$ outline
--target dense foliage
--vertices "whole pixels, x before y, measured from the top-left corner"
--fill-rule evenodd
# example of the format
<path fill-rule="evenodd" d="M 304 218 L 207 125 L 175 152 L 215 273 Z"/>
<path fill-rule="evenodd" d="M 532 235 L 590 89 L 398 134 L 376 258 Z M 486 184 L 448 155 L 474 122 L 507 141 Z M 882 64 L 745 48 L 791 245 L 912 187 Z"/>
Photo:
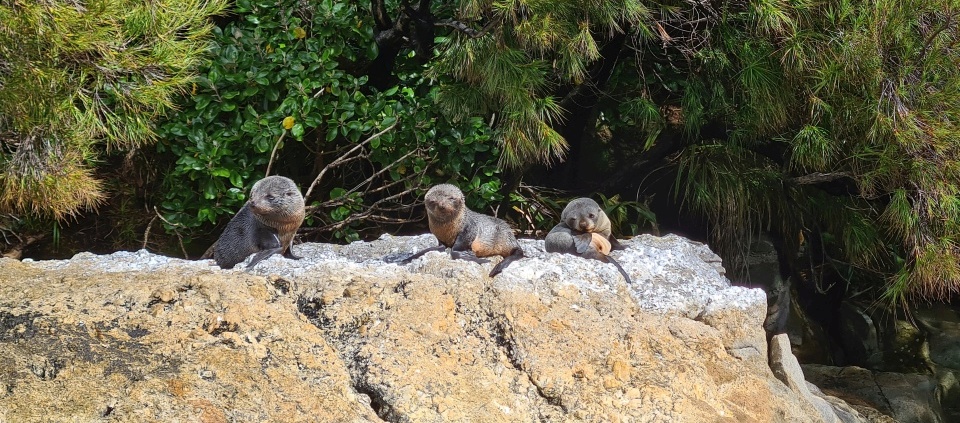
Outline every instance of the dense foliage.
<path fill-rule="evenodd" d="M 497 198 L 496 146 L 489 142 L 490 132 L 480 119 L 468 119 L 454 127 L 431 113 L 437 87 L 420 75 L 421 66 L 411 61 L 408 72 L 399 75 L 399 83 L 380 89 L 369 87 L 366 69 L 377 54 L 371 17 L 354 3 L 238 0 L 230 21 L 215 31 L 214 60 L 204 67 L 180 114 L 162 125 L 160 150 L 178 158 L 166 175 L 165 194 L 161 204 L 169 228 L 185 232 L 227 219 L 245 202 L 245 189 L 264 176 L 272 155 L 291 147 L 297 151 L 274 160 L 273 169 L 302 182 L 316 220 L 311 222 L 316 232 L 331 231 L 335 237 L 356 240 L 359 230 L 378 224 L 403 222 L 416 200 L 415 190 L 452 177 L 466 189 L 488 194 L 472 204 L 478 208 Z"/>
<path fill-rule="evenodd" d="M 677 201 L 708 219 L 712 241 L 738 276 L 752 239 L 763 233 L 772 233 L 793 276 L 825 288 L 840 281 L 841 290 L 863 281 L 886 280 L 886 297 L 899 302 L 909 294 L 941 299 L 960 290 L 958 251 L 958 117 L 960 98 L 959 2 L 939 1 L 814 2 L 810 1 L 589 3 L 581 2 L 461 2 L 460 16 L 477 26 L 491 25 L 485 37 L 465 32 L 454 39 L 437 66 L 458 75 L 457 84 L 444 90 L 469 101 L 446 107 L 462 116 L 503 113 L 495 127 L 503 129 L 507 162 L 543 159 L 525 152 L 553 153 L 553 131 L 540 131 L 541 138 L 520 135 L 508 128 L 526 127 L 532 116 L 564 136 L 575 153 L 600 148 L 624 148 L 626 161 L 610 156 L 611 169 L 633 166 L 608 187 L 667 168 L 674 172 Z M 609 146 L 590 141 L 609 129 Z M 582 159 L 577 154 L 563 165 L 568 167 Z M 565 58 L 577 54 L 582 63 Z M 640 160 L 648 169 L 633 167 Z"/>
<path fill-rule="evenodd" d="M 463 187 L 473 207 L 507 217 L 523 229 L 549 229 L 565 196 L 588 195 L 604 199 L 625 235 L 649 228 L 654 219 L 666 231 L 684 227 L 684 219 L 706 222 L 703 235 L 723 256 L 735 279 L 742 276 L 751 242 L 761 236 L 773 238 L 786 277 L 819 292 L 865 292 L 900 303 L 910 297 L 943 298 L 960 290 L 958 118 L 960 114 L 960 0 L 794 1 L 516 1 L 463 0 L 455 2 L 236 0 L 230 15 L 216 22 L 208 61 L 178 103 L 181 111 L 160 122 L 156 164 L 163 181 L 154 198 L 167 229 L 186 239 L 215 232 L 244 201 L 246 189 L 269 171 L 293 177 L 302 186 L 312 210 L 305 236 L 353 239 L 420 219 L 417 198 L 432 183 L 451 181 Z M 110 113 L 93 113 L 82 89 L 77 101 L 62 102 L 56 89 L 25 92 L 37 75 L 0 45 L 4 113 L 0 118 L 7 175 L 26 173 L 15 156 L 48 145 L 36 140 L 69 140 L 82 131 L 88 141 L 62 145 L 59 157 L 84 165 L 91 157 L 90 141 L 118 147 L 148 139 L 149 124 L 172 97 L 120 96 L 113 87 L 100 90 Z M 72 61 L 121 57 L 108 54 L 71 54 L 27 42 L 27 49 L 52 60 L 44 75 L 61 75 L 80 81 L 105 81 L 98 73 L 116 66 L 71 67 Z M 45 7 L 25 8 L 0 1 L 0 37 L 6 42 L 29 28 Z M 70 207 L 89 204 L 101 195 L 91 185 L 59 183 L 56 187 L 83 199 Z M 28 129 L 86 128 L 76 123 L 96 122 L 100 127 L 40 138 Z M 65 175 L 80 174 L 89 180 L 89 166 L 63 167 Z M 66 120 L 53 126 L 36 119 L 47 115 Z M 126 66 L 148 60 L 137 55 L 117 62 Z M 139 8 L 117 2 L 115 15 Z M 53 36 L 39 43 L 63 43 L 73 38 Z M 40 110 L 15 106 L 35 98 Z M 127 72 L 136 87 L 142 73 Z M 62 111 L 65 104 L 90 115 Z M 4 185 L 24 182 L 6 175 Z M 659 212 L 653 217 L 643 202 Z"/>
<path fill-rule="evenodd" d="M 960 163 L 957 120 L 960 109 L 960 83 L 957 21 L 960 3 L 948 1 L 883 1 L 879 2 L 796 2 L 789 4 L 757 2 L 731 15 L 742 23 L 719 22 L 715 30 L 719 35 L 694 55 L 704 71 L 688 75 L 680 104 L 698 111 L 685 125 L 699 137 L 678 156 L 685 198 L 715 222 L 714 231 L 728 252 L 762 228 L 780 234 L 787 251 L 801 251 L 815 259 L 814 278 L 829 272 L 848 278 L 887 278 L 887 296 L 900 301 L 906 293 L 941 299 L 960 288 L 960 271 L 957 246 L 960 205 L 957 198 Z M 712 119 L 724 123 L 726 135 L 705 134 L 697 130 Z"/>

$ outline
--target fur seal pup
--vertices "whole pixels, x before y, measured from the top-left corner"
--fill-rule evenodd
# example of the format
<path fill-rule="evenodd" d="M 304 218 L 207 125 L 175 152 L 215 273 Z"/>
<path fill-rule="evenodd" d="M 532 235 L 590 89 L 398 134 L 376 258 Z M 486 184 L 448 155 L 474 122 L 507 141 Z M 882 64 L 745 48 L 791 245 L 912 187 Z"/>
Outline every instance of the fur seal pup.
<path fill-rule="evenodd" d="M 549 252 L 566 253 L 614 264 L 628 283 L 632 283 L 630 277 L 616 260 L 609 256 L 612 249 L 626 249 L 612 234 L 610 221 L 598 203 L 589 198 L 578 198 L 567 204 L 561 215 L 561 222 L 552 229 L 545 238 L 545 250 Z"/>
<path fill-rule="evenodd" d="M 441 245 L 422 250 L 400 261 L 400 263 L 408 263 L 430 251 L 442 251 L 450 247 L 451 258 L 468 260 L 484 264 L 490 261 L 482 258 L 498 255 L 505 258 L 488 273 L 492 277 L 497 275 L 512 262 L 525 256 L 509 225 L 501 219 L 475 212 L 466 207 L 464 195 L 460 189 L 450 184 L 439 184 L 430 188 L 424 197 L 430 231 L 438 240 Z"/>
<path fill-rule="evenodd" d="M 293 259 L 301 259 L 291 252 L 291 248 L 294 236 L 304 219 L 305 210 L 304 199 L 299 189 L 291 179 L 280 176 L 269 176 L 256 182 L 252 187 L 249 200 L 229 222 L 220 237 L 212 247 L 214 260 L 221 268 L 230 269 L 247 258 L 250 254 L 257 253 L 246 267 L 250 269 L 260 261 L 276 253 L 281 253 L 285 257 Z"/>

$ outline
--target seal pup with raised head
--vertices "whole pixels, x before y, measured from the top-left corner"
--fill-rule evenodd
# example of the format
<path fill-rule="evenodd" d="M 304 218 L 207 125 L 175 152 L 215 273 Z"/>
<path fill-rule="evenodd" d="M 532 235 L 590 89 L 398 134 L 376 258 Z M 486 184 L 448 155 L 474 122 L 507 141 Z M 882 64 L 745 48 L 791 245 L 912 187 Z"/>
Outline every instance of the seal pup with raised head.
<path fill-rule="evenodd" d="M 213 258 L 221 268 L 230 269 L 247 258 L 251 254 L 257 253 L 246 267 L 250 269 L 260 261 L 274 254 L 280 253 L 285 257 L 293 259 L 302 258 L 293 254 L 291 248 L 295 233 L 304 220 L 305 210 L 304 199 L 297 186 L 291 179 L 280 176 L 269 176 L 256 182 L 252 187 L 249 200 L 230 221 L 213 247 Z"/>
<path fill-rule="evenodd" d="M 488 273 L 492 277 L 497 275 L 512 262 L 525 256 L 510 227 L 506 222 L 498 218 L 478 213 L 467 208 L 463 192 L 452 184 L 439 184 L 430 188 L 426 194 L 424 203 L 426 208 L 430 231 L 438 240 L 441 245 L 422 250 L 400 261 L 406 264 L 430 251 L 442 251 L 450 247 L 452 259 L 463 259 L 481 263 L 490 262 L 482 258 L 499 255 L 505 258 Z"/>
<path fill-rule="evenodd" d="M 589 198 L 578 198 L 567 204 L 561 215 L 561 222 L 552 229 L 545 238 L 545 250 L 548 252 L 565 253 L 614 264 L 628 283 L 632 283 L 629 276 L 619 263 L 609 255 L 612 249 L 625 249 L 612 234 L 610 221 L 598 203 Z"/>

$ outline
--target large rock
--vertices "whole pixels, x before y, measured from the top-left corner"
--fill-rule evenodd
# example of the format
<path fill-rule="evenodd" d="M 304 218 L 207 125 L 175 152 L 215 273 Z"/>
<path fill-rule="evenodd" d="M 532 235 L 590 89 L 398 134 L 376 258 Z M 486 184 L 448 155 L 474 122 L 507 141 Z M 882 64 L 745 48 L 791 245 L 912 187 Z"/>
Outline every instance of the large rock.
<path fill-rule="evenodd" d="M 923 374 L 910 374 L 886 372 L 876 372 L 855 366 L 841 367 L 808 364 L 802 366 L 806 378 L 825 392 L 835 395 L 852 404 L 865 405 L 891 416 L 901 423 L 938 423 L 945 422 L 939 400 L 943 396 L 936 379 L 932 376 Z"/>
<path fill-rule="evenodd" d="M 914 312 L 914 316 L 919 326 L 923 328 L 927 335 L 929 360 L 936 376 L 942 396 L 941 401 L 943 407 L 945 421 L 960 421 L 960 307 L 943 304 L 932 304 L 927 307 L 918 307 Z"/>
<path fill-rule="evenodd" d="M 799 363 L 791 351 L 788 335 L 784 334 L 779 334 L 772 337 L 770 344 L 770 366 L 775 376 L 790 388 L 795 394 L 799 396 L 803 405 L 810 409 L 809 413 L 817 416 L 821 420 L 827 422 L 839 422 L 840 420 L 830 403 L 821 397 L 814 394 L 808 386 Z M 855 415 L 844 421 L 857 421 L 859 416 Z"/>
<path fill-rule="evenodd" d="M 0 273 L 0 421 L 276 421 L 394 421 L 398 422 L 509 421 L 817 422 L 826 420 L 802 396 L 774 377 L 768 366 L 763 328 L 766 302 L 762 291 L 729 286 L 717 257 L 704 246 L 676 237 L 639 237 L 626 243 L 628 250 L 614 253 L 635 282 L 628 287 L 613 266 L 569 256 L 543 253 L 541 241 L 522 240 L 527 256 L 493 279 L 485 276 L 492 265 L 450 260 L 447 254 L 430 253 L 408 265 L 387 264 L 380 258 L 410 252 L 435 243 L 434 237 L 384 237 L 375 242 L 346 245 L 308 244 L 294 246 L 302 261 L 271 257 L 251 271 L 215 269 L 209 261 L 183 261 L 142 252 L 97 256 L 82 253 L 67 261 L 19 262 L 2 258 Z"/>

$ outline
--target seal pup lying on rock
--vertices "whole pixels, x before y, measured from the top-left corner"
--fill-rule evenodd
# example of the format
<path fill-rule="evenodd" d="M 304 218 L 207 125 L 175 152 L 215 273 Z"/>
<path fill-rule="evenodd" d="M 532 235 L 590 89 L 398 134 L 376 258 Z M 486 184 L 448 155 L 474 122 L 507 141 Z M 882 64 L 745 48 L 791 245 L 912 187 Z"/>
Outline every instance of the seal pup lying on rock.
<path fill-rule="evenodd" d="M 281 176 L 269 176 L 256 182 L 252 187 L 249 200 L 230 221 L 212 248 L 212 255 L 217 264 L 222 268 L 229 270 L 252 254 L 257 253 L 246 267 L 250 269 L 260 261 L 276 253 L 281 253 L 285 257 L 293 259 L 301 259 L 292 253 L 291 248 L 294 236 L 304 219 L 305 210 L 304 199 L 295 183 L 291 179 Z"/>
<path fill-rule="evenodd" d="M 552 229 L 545 238 L 545 251 L 571 254 L 586 258 L 614 264 L 625 279 L 627 283 L 632 283 L 631 279 L 619 263 L 609 256 L 612 249 L 626 249 L 612 235 L 610 220 L 596 202 L 589 198 L 578 198 L 567 204 L 561 215 L 561 222 Z"/>
<path fill-rule="evenodd" d="M 430 251 L 442 251 L 450 247 L 452 259 L 463 259 L 481 263 L 490 262 L 481 258 L 499 255 L 505 258 L 493 268 L 488 275 L 492 277 L 498 274 L 512 262 L 525 256 L 509 225 L 501 219 L 475 212 L 466 207 L 464 195 L 460 189 L 450 184 L 439 184 L 430 188 L 424 197 L 430 231 L 438 240 L 441 245 L 422 250 L 400 261 L 400 263 L 408 263 Z"/>

